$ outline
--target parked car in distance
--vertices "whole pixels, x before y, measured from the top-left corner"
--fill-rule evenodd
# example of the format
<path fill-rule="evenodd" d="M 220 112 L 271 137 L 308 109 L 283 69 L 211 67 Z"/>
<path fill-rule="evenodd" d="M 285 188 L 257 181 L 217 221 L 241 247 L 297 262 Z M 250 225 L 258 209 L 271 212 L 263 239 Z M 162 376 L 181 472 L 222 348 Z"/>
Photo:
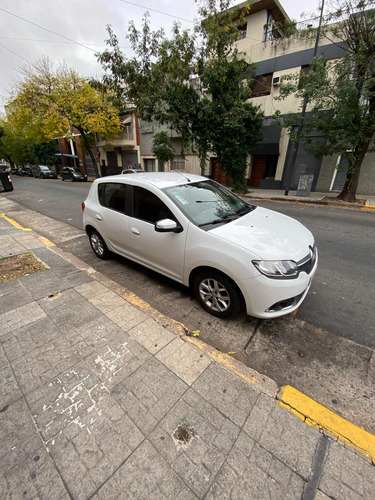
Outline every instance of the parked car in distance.
<path fill-rule="evenodd" d="M 18 167 L 14 165 L 15 166 L 11 167 L 10 172 L 12 175 L 19 175 L 19 169 Z"/>
<path fill-rule="evenodd" d="M 19 167 L 19 175 L 24 176 L 32 176 L 33 174 L 31 169 L 30 166 L 26 165 Z"/>
<path fill-rule="evenodd" d="M 144 172 L 141 168 L 135 167 L 130 167 L 132 168 L 127 168 L 123 170 L 122 170 L 121 174 L 139 173 L 143 173 Z"/>
<path fill-rule="evenodd" d="M 57 179 L 57 175 L 55 171 L 48 166 L 44 165 L 34 165 L 31 167 L 32 175 L 36 178 L 42 178 L 46 179 L 48 178 Z"/>
<path fill-rule="evenodd" d="M 87 174 L 86 174 L 79 169 L 74 167 L 64 167 L 60 172 L 62 180 L 63 181 L 67 179 L 71 180 L 72 182 L 77 181 L 87 181 Z"/>
<path fill-rule="evenodd" d="M 317 268 L 318 254 L 312 233 L 298 221 L 273 211 L 250 204 L 216 182 L 198 175 L 167 172 L 138 175 L 113 176 L 96 179 L 91 187 L 87 199 L 82 203 L 83 215 L 83 224 L 93 250 L 100 259 L 108 258 L 111 251 L 121 255 L 192 288 L 203 307 L 213 315 L 221 317 L 235 317 L 244 303 L 248 315 L 260 318 L 275 318 L 292 312 L 298 308 L 306 296 Z"/>

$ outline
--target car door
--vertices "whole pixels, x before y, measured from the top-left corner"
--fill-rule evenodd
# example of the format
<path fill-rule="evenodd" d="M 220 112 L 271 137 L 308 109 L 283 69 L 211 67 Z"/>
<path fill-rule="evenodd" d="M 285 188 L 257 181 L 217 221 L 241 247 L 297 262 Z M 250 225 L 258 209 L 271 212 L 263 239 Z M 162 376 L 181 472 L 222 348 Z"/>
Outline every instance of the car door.
<path fill-rule="evenodd" d="M 103 182 L 98 185 L 98 196 L 99 204 L 96 208 L 95 213 L 95 224 L 99 232 L 103 237 L 110 249 L 115 252 L 126 257 L 131 257 L 132 253 L 131 244 L 131 240 L 129 236 L 129 217 L 125 214 L 126 201 L 128 194 L 128 188 L 126 184 L 113 182 Z"/>
<path fill-rule="evenodd" d="M 155 229 L 155 222 L 162 219 L 171 219 L 180 222 L 184 218 L 184 225 L 186 226 L 186 220 L 174 205 L 170 202 L 170 207 L 167 206 L 168 201 L 164 201 L 158 196 L 149 190 L 139 186 L 133 186 L 132 213 L 132 217 L 129 217 L 129 228 L 132 245 L 133 259 L 142 264 L 178 281 L 182 281 L 183 277 L 185 250 L 185 245 L 187 232 L 186 227 L 181 232 L 157 232 Z"/>

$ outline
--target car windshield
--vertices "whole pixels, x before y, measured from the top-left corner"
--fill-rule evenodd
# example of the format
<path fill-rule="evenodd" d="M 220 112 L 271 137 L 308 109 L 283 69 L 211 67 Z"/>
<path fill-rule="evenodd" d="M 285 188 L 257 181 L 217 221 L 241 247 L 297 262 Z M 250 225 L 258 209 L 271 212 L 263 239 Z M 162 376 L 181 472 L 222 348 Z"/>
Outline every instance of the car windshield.
<path fill-rule="evenodd" d="M 167 188 L 163 189 L 174 202 L 194 223 L 200 227 L 219 224 L 224 224 L 240 217 L 251 211 L 256 207 L 247 203 L 227 189 L 213 181 L 209 180 Z"/>
<path fill-rule="evenodd" d="M 48 166 L 40 165 L 39 166 L 39 167 L 41 170 L 48 171 L 50 170 Z"/>

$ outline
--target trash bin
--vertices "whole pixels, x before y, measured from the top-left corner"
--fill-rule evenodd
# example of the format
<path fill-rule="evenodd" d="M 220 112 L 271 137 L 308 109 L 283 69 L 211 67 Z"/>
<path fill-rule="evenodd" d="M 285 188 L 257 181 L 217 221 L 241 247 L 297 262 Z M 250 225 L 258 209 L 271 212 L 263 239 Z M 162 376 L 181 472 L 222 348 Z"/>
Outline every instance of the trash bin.
<path fill-rule="evenodd" d="M 5 172 L 0 172 L 0 180 L 4 189 L 4 191 L 11 191 L 14 189 L 13 186 L 11 178 L 9 174 Z"/>

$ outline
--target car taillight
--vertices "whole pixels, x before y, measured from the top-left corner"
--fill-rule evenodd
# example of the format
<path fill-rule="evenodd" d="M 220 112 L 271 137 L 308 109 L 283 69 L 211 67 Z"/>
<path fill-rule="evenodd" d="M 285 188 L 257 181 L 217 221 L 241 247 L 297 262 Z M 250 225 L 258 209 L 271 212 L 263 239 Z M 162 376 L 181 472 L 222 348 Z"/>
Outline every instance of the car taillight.
<path fill-rule="evenodd" d="M 82 209 L 82 213 L 83 213 L 85 208 L 85 204 L 83 201 L 81 205 Z"/>

